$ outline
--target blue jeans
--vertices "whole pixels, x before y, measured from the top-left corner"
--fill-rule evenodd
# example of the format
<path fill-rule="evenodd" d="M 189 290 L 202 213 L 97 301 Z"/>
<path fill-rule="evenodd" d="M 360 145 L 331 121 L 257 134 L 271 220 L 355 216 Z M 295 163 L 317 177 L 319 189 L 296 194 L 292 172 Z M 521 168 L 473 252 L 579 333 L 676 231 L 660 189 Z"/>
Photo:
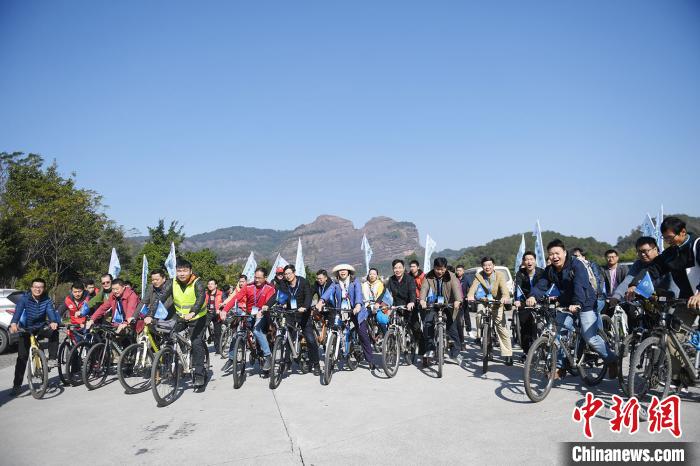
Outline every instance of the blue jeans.
<path fill-rule="evenodd" d="M 253 325 L 254 319 L 253 317 L 248 317 L 248 325 L 254 327 L 253 333 L 263 352 L 264 356 L 269 356 L 271 353 L 267 339 L 266 333 L 268 326 L 267 316 L 264 316 Z M 234 360 L 235 356 L 233 349 L 235 342 L 235 337 L 231 342 L 228 354 L 229 359 Z"/>
<path fill-rule="evenodd" d="M 577 314 L 583 338 L 606 362 L 613 363 L 617 361 L 617 356 L 608 345 L 598 334 L 598 329 L 603 328 L 602 319 L 600 313 L 591 309 L 592 310 L 581 311 Z M 574 330 L 574 320 L 572 315 L 568 313 L 557 313 L 556 317 L 559 334 L 557 338 Z M 563 350 L 559 348 L 557 362 L 557 367 L 561 368 L 565 359 L 565 355 Z"/>

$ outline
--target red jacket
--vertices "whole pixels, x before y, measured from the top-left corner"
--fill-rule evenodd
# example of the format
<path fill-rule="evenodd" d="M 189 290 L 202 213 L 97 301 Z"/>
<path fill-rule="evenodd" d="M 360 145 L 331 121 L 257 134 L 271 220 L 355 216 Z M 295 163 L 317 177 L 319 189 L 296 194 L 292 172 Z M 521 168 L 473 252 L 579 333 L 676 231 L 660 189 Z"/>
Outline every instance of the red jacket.
<path fill-rule="evenodd" d="M 89 302 L 90 296 L 85 294 L 81 300 L 76 302 L 71 293 L 64 300 L 64 307 L 68 310 L 71 324 L 78 325 L 85 324 L 87 317 L 78 315 L 84 303 Z"/>
<path fill-rule="evenodd" d="M 245 301 L 246 307 L 245 312 L 250 313 L 253 307 L 262 308 L 275 293 L 275 288 L 266 282 L 262 287 L 258 288 L 255 284 L 249 284 L 238 292 L 228 303 L 223 310 L 228 312 L 234 305 L 237 302 Z"/>
<path fill-rule="evenodd" d="M 103 317 L 108 311 L 112 310 L 112 315 L 114 318 L 114 311 L 116 307 L 118 299 L 121 304 L 125 322 L 132 317 L 136 318 L 135 312 L 140 301 L 139 297 L 130 287 L 125 287 L 121 297 L 120 298 L 116 298 L 114 293 L 111 293 L 107 301 L 103 302 L 94 313 L 91 318 L 91 320 L 96 321 Z"/>
<path fill-rule="evenodd" d="M 417 277 L 414 277 L 415 282 L 416 286 L 416 295 L 417 299 L 420 299 L 420 291 L 423 283 L 425 279 L 425 273 L 419 269 L 420 273 Z"/>

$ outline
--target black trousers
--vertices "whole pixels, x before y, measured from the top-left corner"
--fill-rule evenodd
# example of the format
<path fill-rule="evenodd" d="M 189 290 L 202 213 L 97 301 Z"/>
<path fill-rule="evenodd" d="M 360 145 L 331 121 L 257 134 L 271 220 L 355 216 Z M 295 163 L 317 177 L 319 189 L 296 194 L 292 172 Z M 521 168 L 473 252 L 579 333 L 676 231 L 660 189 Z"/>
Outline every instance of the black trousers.
<path fill-rule="evenodd" d="M 21 386 L 29 356 L 30 342 L 30 335 L 26 334 L 20 334 L 18 341 L 18 354 L 15 367 L 15 372 L 13 386 Z M 58 330 L 43 329 L 36 334 L 37 339 L 42 338 L 48 338 L 49 359 L 57 359 L 58 348 L 59 344 L 59 334 Z"/>
<path fill-rule="evenodd" d="M 421 320 L 424 315 L 424 311 L 416 304 L 408 319 L 409 328 L 413 334 L 414 340 L 418 345 L 418 350 L 421 355 L 425 352 L 425 346 L 423 334 L 423 331 L 421 327 Z"/>
<path fill-rule="evenodd" d="M 192 362 L 195 374 L 198 375 L 206 376 L 206 372 L 204 366 L 205 354 L 207 351 L 205 340 L 207 327 L 208 326 L 206 317 L 202 317 L 190 322 L 179 321 L 175 326 L 174 331 L 181 331 L 188 327 L 190 332 L 190 338 L 192 345 Z"/>
<path fill-rule="evenodd" d="M 522 308 L 517 311 L 520 325 L 521 341 L 520 343 L 524 354 L 528 353 L 530 347 L 537 336 L 535 320 L 532 311 L 529 309 Z"/>
<path fill-rule="evenodd" d="M 423 332 L 424 332 L 424 352 L 435 350 L 435 326 L 437 318 L 437 311 L 429 310 L 425 312 Z M 448 336 L 455 346 L 457 348 L 461 349 L 461 340 L 460 336 L 461 330 L 459 326 L 460 318 L 464 316 L 462 310 L 458 311 L 456 318 L 453 318 L 452 311 L 448 310 L 442 313 L 444 314 L 446 326 Z"/>
<path fill-rule="evenodd" d="M 303 313 L 296 313 L 295 316 L 296 321 L 302 329 L 303 333 L 308 349 L 309 359 L 313 365 L 319 365 L 319 348 L 314 331 L 313 324 L 313 320 L 311 316 L 311 312 L 308 310 Z"/>
<path fill-rule="evenodd" d="M 464 324 L 464 330 L 467 332 L 471 332 L 472 328 L 471 322 L 471 318 L 469 313 L 472 312 L 471 309 L 472 306 L 468 303 L 464 302 L 462 304 L 462 308 Z"/>
<path fill-rule="evenodd" d="M 222 331 L 222 324 L 217 313 L 213 313 L 207 312 L 207 318 L 213 325 L 213 332 L 212 337 L 214 345 L 215 351 L 216 353 L 220 353 L 220 348 L 219 348 Z M 207 326 L 208 329 L 208 323 Z"/>

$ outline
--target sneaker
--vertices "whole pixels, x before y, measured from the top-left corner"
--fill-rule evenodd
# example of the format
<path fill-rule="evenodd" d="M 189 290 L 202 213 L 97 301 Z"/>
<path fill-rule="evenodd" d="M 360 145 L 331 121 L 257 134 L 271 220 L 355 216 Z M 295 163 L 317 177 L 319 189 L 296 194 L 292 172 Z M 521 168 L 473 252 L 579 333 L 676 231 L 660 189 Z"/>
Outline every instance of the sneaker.
<path fill-rule="evenodd" d="M 513 360 L 512 356 L 509 356 L 504 358 L 504 364 L 507 366 L 512 366 L 513 364 Z"/>
<path fill-rule="evenodd" d="M 527 355 L 524 351 L 524 353 L 520 355 L 520 360 L 523 364 L 525 362 L 527 358 Z"/>
<path fill-rule="evenodd" d="M 262 370 L 265 371 L 269 371 L 271 368 L 271 355 L 269 355 L 265 357 L 265 361 Z"/>
<path fill-rule="evenodd" d="M 49 369 L 50 370 L 55 368 L 58 367 L 58 360 L 56 359 L 49 359 L 47 365 L 47 366 Z"/>
<path fill-rule="evenodd" d="M 477 337 L 476 339 L 475 337 L 475 344 L 477 345 L 481 345 L 481 338 Z"/>
<path fill-rule="evenodd" d="M 204 386 L 205 384 L 205 379 L 204 375 L 200 374 L 195 374 L 194 383 L 195 388 L 199 388 Z"/>
<path fill-rule="evenodd" d="M 13 386 L 11 392 L 11 396 L 14 397 L 18 397 L 21 392 L 21 386 Z"/>
<path fill-rule="evenodd" d="M 226 372 L 231 369 L 231 368 L 233 365 L 233 361 L 230 359 L 228 359 L 224 365 L 221 370 L 224 372 Z"/>
<path fill-rule="evenodd" d="M 435 357 L 435 351 L 431 350 L 428 350 L 424 355 L 424 359 L 430 359 Z"/>
<path fill-rule="evenodd" d="M 451 348 L 449 352 L 449 358 L 454 361 L 456 361 L 459 354 L 459 351 L 455 348 Z"/>
<path fill-rule="evenodd" d="M 318 377 L 319 375 L 320 377 L 321 369 L 320 371 L 320 366 L 318 363 L 313 366 L 313 375 Z"/>
<path fill-rule="evenodd" d="M 560 380 L 564 378 L 566 374 L 566 369 L 562 368 L 557 368 L 559 369 L 556 369 L 553 380 Z"/>

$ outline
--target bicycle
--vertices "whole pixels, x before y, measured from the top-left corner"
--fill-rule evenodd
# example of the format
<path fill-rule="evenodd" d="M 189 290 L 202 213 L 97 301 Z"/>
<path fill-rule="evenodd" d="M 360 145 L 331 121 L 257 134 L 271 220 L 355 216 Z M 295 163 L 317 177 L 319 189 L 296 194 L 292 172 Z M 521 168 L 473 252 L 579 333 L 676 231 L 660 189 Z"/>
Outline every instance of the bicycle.
<path fill-rule="evenodd" d="M 404 306 L 391 307 L 392 312 L 389 317 L 389 321 L 387 331 L 382 343 L 382 359 L 383 369 L 386 375 L 390 378 L 394 377 L 397 373 L 399 367 L 402 354 L 406 365 L 410 365 L 414 360 L 416 344 L 413 340 L 413 334 L 411 330 L 407 329 L 408 315 L 411 312 Z"/>
<path fill-rule="evenodd" d="M 324 307 L 324 312 L 333 312 L 341 314 L 335 316 L 329 330 L 325 346 L 324 365 L 322 376 L 322 385 L 328 385 L 332 378 L 334 367 L 342 354 L 344 363 L 343 367 L 347 366 L 352 372 L 357 368 L 362 357 L 362 351 L 358 339 L 357 331 L 352 318 L 354 312 L 350 309 L 343 309 Z M 341 335 L 344 343 L 341 347 Z"/>
<path fill-rule="evenodd" d="M 432 310 L 436 312 L 436 318 L 434 336 L 434 343 L 436 348 L 437 370 L 437 377 L 441 378 L 443 374 L 443 370 L 445 355 L 447 348 L 446 323 L 445 310 L 453 309 L 452 305 L 434 303 L 427 306 L 426 310 Z M 430 365 L 430 358 L 426 358 L 426 365 Z"/>
<path fill-rule="evenodd" d="M 233 343 L 232 350 L 234 355 L 232 368 L 233 372 L 233 388 L 237 389 L 241 387 L 246 377 L 246 351 L 249 355 L 248 360 L 252 366 L 257 360 L 261 369 L 264 364 L 264 356 L 259 344 L 254 336 L 249 314 L 239 310 L 234 313 L 230 313 L 227 319 L 236 330 L 232 338 Z"/>
<path fill-rule="evenodd" d="M 116 333 L 116 328 L 109 324 L 104 324 L 100 326 L 103 333 L 104 341 L 94 344 L 87 353 L 82 369 L 82 381 L 88 390 L 94 390 L 103 386 L 111 368 L 116 368 L 117 362 L 123 353 L 123 349 L 117 341 L 120 335 Z"/>
<path fill-rule="evenodd" d="M 180 386 L 181 376 L 188 374 L 194 384 L 195 373 L 192 358 L 192 344 L 189 326 L 177 331 L 175 330 L 179 324 L 187 324 L 191 322 L 178 318 L 175 322 L 171 321 L 159 321 L 156 325 L 156 331 L 167 335 L 161 348 L 155 355 L 150 380 L 151 390 L 158 406 L 163 407 L 169 405 L 177 398 L 176 393 Z M 209 366 L 209 352 L 204 350 L 204 369 L 208 372 Z"/>
<path fill-rule="evenodd" d="M 19 335 L 29 335 L 30 339 L 30 344 L 26 370 L 27 376 L 27 382 L 32 396 L 36 399 L 41 399 L 47 391 L 48 383 L 48 377 L 49 369 L 46 355 L 39 345 L 37 334 L 48 330 L 49 326 L 46 326 L 32 331 L 20 328 L 18 331 Z"/>
<path fill-rule="evenodd" d="M 82 325 L 70 324 L 66 326 L 66 335 L 59 347 L 58 354 L 58 369 L 59 377 L 63 385 L 67 386 L 71 384 L 66 367 L 70 353 L 76 345 L 83 341 L 85 337 L 84 332 L 81 332 Z"/>
<path fill-rule="evenodd" d="M 65 375 L 66 379 L 71 386 L 77 386 L 83 383 L 82 372 L 82 368 L 88 353 L 92 346 L 100 342 L 104 341 L 103 332 L 99 326 L 93 325 L 86 333 L 82 341 L 78 342 L 69 352 L 65 364 Z"/>
<path fill-rule="evenodd" d="M 308 373 L 310 369 L 310 360 L 308 354 L 308 349 L 305 344 L 302 344 L 303 336 L 303 331 L 296 318 L 292 324 L 287 321 L 289 316 L 294 316 L 300 313 L 296 310 L 288 310 L 278 305 L 274 305 L 270 310 L 270 316 L 276 327 L 276 332 L 272 352 L 271 368 L 269 382 L 270 389 L 276 389 L 280 384 L 285 371 L 290 368 L 293 360 L 299 365 L 300 369 L 303 374 Z"/>
<path fill-rule="evenodd" d="M 481 337 L 482 363 L 482 373 L 486 373 L 488 370 L 488 365 L 489 361 L 493 360 L 492 351 L 493 353 L 493 342 L 499 340 L 495 330 L 495 326 L 492 322 L 492 311 L 497 310 L 501 304 L 500 300 L 496 300 L 487 298 L 483 298 L 475 301 L 486 309 L 482 312 L 477 311 L 478 316 L 480 313 L 481 327 L 480 331 Z"/>
<path fill-rule="evenodd" d="M 658 323 L 651 330 L 650 335 L 641 342 L 634 352 L 630 366 L 629 383 L 629 397 L 637 396 L 642 401 L 647 401 L 652 396 L 656 396 L 660 399 L 664 398 L 670 393 L 672 375 L 671 350 L 675 350 L 679 357 L 681 368 L 679 389 L 683 386 L 695 386 L 698 382 L 698 371 L 700 367 L 700 331 L 685 324 L 679 319 L 673 316 L 672 309 L 679 304 L 685 304 L 688 300 L 680 299 L 668 299 L 664 297 L 658 297 L 659 316 Z"/>
<path fill-rule="evenodd" d="M 117 365 L 117 372 L 119 380 L 124 389 L 126 394 L 133 394 L 147 391 L 150 387 L 150 377 L 155 353 L 159 352 L 159 345 L 148 324 L 146 325 L 136 342 L 128 346 L 122 353 Z"/>
<path fill-rule="evenodd" d="M 564 365 L 568 363 L 567 370 L 574 375 L 579 375 L 586 386 L 595 386 L 602 381 L 606 373 L 608 365 L 592 347 L 583 339 L 576 316 L 570 312 L 567 308 L 557 307 L 557 303 L 552 303 L 541 308 L 541 312 L 546 312 L 548 324 L 544 329 L 542 334 L 532 345 L 528 353 L 524 368 L 524 380 L 525 390 L 531 401 L 538 402 L 545 399 L 552 387 L 557 366 L 557 352 L 561 352 L 565 355 Z M 559 330 L 556 317 L 559 313 L 574 317 L 574 328 L 559 336 Z M 610 339 L 603 329 L 599 327 L 598 334 L 608 344 Z"/>

